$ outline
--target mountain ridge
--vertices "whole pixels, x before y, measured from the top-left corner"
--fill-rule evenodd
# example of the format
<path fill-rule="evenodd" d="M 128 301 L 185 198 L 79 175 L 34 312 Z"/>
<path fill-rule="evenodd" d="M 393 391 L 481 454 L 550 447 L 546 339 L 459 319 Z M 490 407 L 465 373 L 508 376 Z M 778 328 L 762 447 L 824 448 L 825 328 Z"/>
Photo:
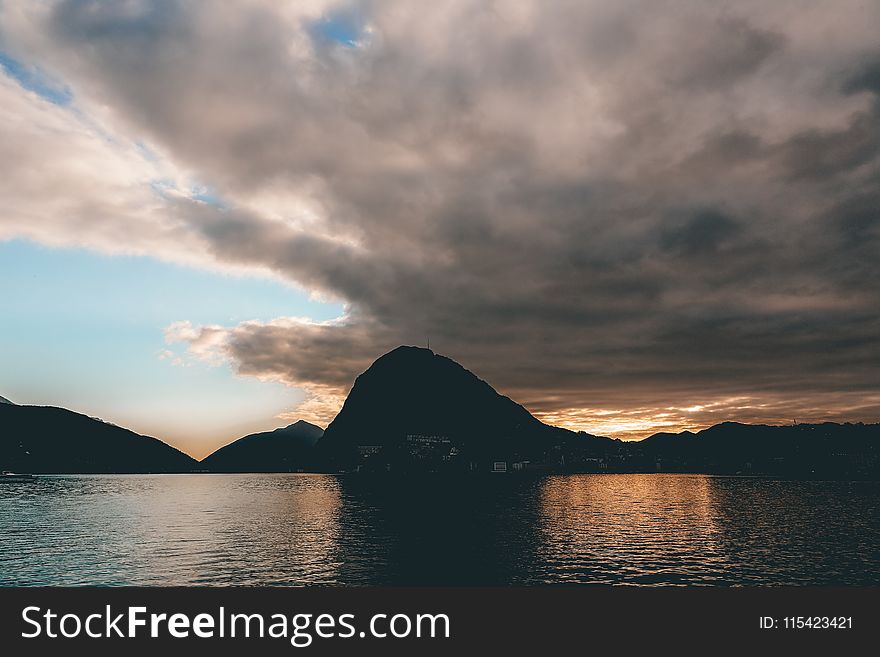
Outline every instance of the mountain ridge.
<path fill-rule="evenodd" d="M 198 462 L 187 454 L 156 438 L 141 435 L 127 429 L 61 407 L 0 404 L 0 425 L 3 429 L 4 440 L 0 440 L 0 469 L 21 472 L 56 474 L 95 473 L 110 473 L 191 472 Z"/>
<path fill-rule="evenodd" d="M 255 472 L 300 471 L 314 466 L 313 448 L 325 431 L 319 427 L 300 419 L 292 424 L 269 431 L 249 434 L 219 448 L 199 462 L 200 468 L 215 472 Z"/>
<path fill-rule="evenodd" d="M 355 381 L 341 409 L 326 430 L 302 420 L 274 430 L 250 434 L 224 445 L 199 462 L 161 441 L 70 410 L 53 407 L 15 405 L 1 397 L 0 410 L 0 469 L 37 472 L 310 472 L 413 470 L 487 471 L 528 470 L 553 472 L 701 472 L 721 474 L 766 474 L 786 476 L 880 477 L 880 424 L 832 423 L 773 425 L 725 421 L 697 431 L 658 432 L 639 441 L 623 441 L 545 424 L 523 407 L 454 360 L 421 347 L 401 346 L 377 358 Z"/>

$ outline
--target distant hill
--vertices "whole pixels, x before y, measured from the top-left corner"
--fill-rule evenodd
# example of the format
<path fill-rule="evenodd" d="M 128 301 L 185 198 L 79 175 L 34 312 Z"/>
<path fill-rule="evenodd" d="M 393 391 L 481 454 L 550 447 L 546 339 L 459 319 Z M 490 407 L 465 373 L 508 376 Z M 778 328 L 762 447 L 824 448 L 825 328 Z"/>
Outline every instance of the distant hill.
<path fill-rule="evenodd" d="M 643 468 L 650 470 L 704 472 L 713 473 L 766 474 L 819 477 L 838 477 L 842 476 L 873 477 L 880 473 L 880 424 L 823 423 L 781 426 L 751 425 L 732 422 L 725 422 L 695 433 L 685 432 L 678 434 L 660 433 L 633 444 L 628 462 L 631 467 L 643 458 Z"/>
<path fill-rule="evenodd" d="M 219 449 L 201 461 L 199 467 L 213 472 L 289 472 L 314 468 L 314 447 L 325 431 L 319 427 L 301 420 L 286 427 L 267 432 L 252 434 L 239 439 Z"/>
<path fill-rule="evenodd" d="M 417 460 L 427 462 L 435 460 L 485 464 L 492 461 L 547 463 L 554 451 L 569 449 L 601 450 L 616 442 L 545 425 L 520 405 L 495 391 L 491 386 L 454 361 L 424 348 L 402 346 L 382 356 L 357 378 L 340 412 L 328 427 L 318 446 L 322 456 L 336 467 L 349 467 L 364 460 L 366 456 L 376 456 L 371 460 L 387 465 L 393 462 Z"/>
<path fill-rule="evenodd" d="M 1 396 L 0 397 L 0 404 L 4 404 L 15 405 L 11 401 Z"/>
<path fill-rule="evenodd" d="M 189 456 L 157 439 L 139 435 L 123 428 L 64 409 L 55 407 L 25 406 L 2 403 L 0 407 L 0 470 L 30 473 L 144 473 L 187 472 L 197 468 L 197 462 Z"/>

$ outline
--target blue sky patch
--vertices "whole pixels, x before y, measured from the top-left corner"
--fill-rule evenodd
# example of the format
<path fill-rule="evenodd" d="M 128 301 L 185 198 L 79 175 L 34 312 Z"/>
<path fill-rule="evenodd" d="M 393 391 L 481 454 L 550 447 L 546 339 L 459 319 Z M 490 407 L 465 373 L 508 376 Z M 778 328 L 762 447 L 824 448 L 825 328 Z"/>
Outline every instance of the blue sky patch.
<path fill-rule="evenodd" d="M 51 103 L 62 106 L 66 106 L 72 101 L 73 95 L 70 89 L 52 78 L 38 67 L 28 66 L 0 51 L 0 66 L 4 73 L 16 80 L 22 87 L 37 94 Z"/>
<path fill-rule="evenodd" d="M 334 12 L 323 17 L 310 25 L 309 32 L 315 41 L 332 42 L 351 48 L 356 47 L 364 31 L 365 21 L 359 10 L 348 9 Z"/>
<path fill-rule="evenodd" d="M 202 185 L 194 185 L 190 191 L 190 197 L 194 200 L 208 204 L 221 209 L 226 209 L 227 205 L 214 190 Z"/>

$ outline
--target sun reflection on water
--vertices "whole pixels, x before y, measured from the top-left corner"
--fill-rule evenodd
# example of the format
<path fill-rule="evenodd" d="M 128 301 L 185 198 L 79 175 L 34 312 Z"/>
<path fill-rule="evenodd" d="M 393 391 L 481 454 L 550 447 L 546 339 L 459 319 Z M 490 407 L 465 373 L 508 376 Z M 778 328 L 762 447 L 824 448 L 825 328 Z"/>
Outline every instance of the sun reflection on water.
<path fill-rule="evenodd" d="M 666 474 L 604 475 L 561 475 L 538 478 L 509 476 L 462 478 L 365 478 L 325 475 L 192 475 L 43 477 L 21 484 L 0 486 L 0 585 L 454 585 L 605 583 L 633 585 L 880 584 L 880 482 L 796 481 Z"/>
<path fill-rule="evenodd" d="M 587 576 L 596 583 L 669 584 L 686 581 L 712 583 L 716 572 L 720 571 L 722 556 L 718 546 L 718 531 L 711 501 L 709 478 L 704 476 L 609 475 L 597 477 L 549 477 L 540 491 L 540 516 L 545 539 L 544 548 L 547 560 L 555 557 L 557 573 L 561 581 L 581 581 Z"/>

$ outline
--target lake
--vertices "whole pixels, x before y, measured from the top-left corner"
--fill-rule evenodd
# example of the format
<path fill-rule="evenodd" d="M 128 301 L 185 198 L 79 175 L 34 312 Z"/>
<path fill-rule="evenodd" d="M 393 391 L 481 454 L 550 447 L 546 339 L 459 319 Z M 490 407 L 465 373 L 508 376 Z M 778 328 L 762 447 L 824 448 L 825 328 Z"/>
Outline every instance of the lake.
<path fill-rule="evenodd" d="M 380 480 L 348 476 L 295 474 L 56 476 L 0 484 L 0 585 L 509 585 L 577 584 L 676 585 L 880 585 L 880 482 L 798 481 L 694 475 L 564 475 L 530 479 L 506 475 L 463 479 Z"/>

